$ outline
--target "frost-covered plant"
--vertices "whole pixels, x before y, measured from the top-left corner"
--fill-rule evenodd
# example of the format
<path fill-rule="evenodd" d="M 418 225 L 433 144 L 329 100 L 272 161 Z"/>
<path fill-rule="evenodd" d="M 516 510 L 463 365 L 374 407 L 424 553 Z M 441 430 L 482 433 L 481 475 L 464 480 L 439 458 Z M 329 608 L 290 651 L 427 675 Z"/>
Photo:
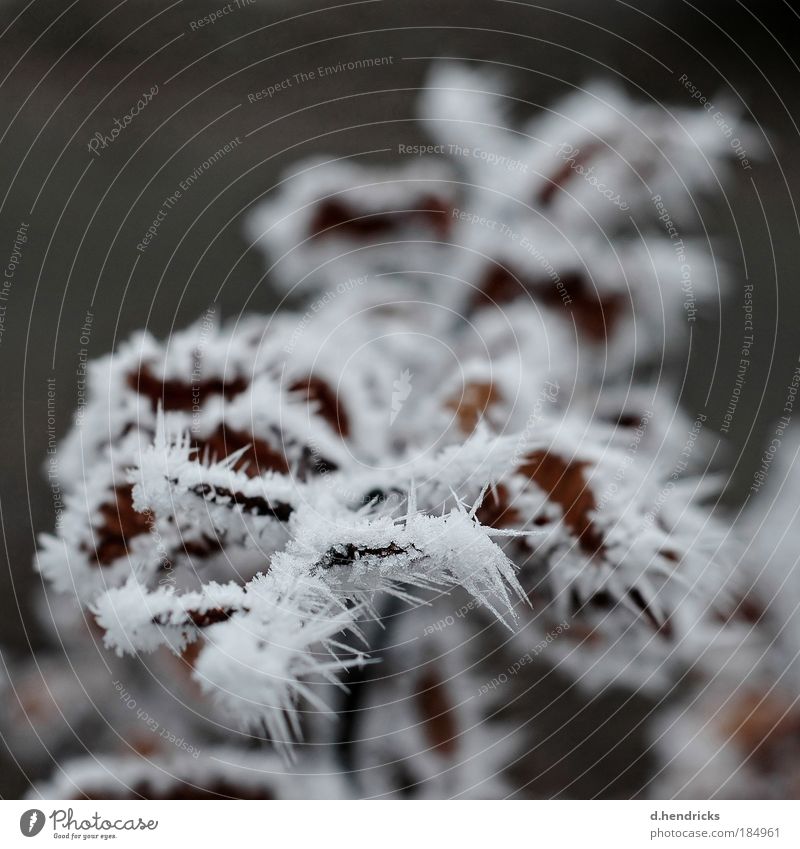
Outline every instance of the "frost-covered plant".
<path fill-rule="evenodd" d="M 577 689 L 594 695 L 613 687 L 658 698 L 708 665 L 709 646 L 742 644 L 747 626 L 738 614 L 754 590 L 727 522 L 704 505 L 715 492 L 701 421 L 678 412 L 663 368 L 680 351 L 688 310 L 722 297 L 720 264 L 693 233 L 698 192 L 713 190 L 730 149 L 702 112 L 641 104 L 609 84 L 589 86 L 523 124 L 514 124 L 501 78 L 450 64 L 435 68 L 421 102 L 420 122 L 448 155 L 399 166 L 363 166 L 354 160 L 314 159 L 295 170 L 247 216 L 246 230 L 267 256 L 272 279 L 301 305 L 295 310 L 219 323 L 206 318 L 162 342 L 143 332 L 89 367 L 89 404 L 61 447 L 66 510 L 58 533 L 43 535 L 36 565 L 49 584 L 48 606 L 68 610 L 56 626 L 81 675 L 93 668 L 87 700 L 111 701 L 115 714 L 176 730 L 141 744 L 141 731 L 106 715 L 93 750 L 37 789 L 43 795 L 259 796 L 502 795 L 515 789 L 505 772 L 518 755 L 508 703 L 497 690 L 492 656 L 511 657 L 508 676 L 545 663 Z M 688 287 L 673 234 L 694 268 Z M 277 754 L 247 751 L 254 738 L 266 739 Z"/>

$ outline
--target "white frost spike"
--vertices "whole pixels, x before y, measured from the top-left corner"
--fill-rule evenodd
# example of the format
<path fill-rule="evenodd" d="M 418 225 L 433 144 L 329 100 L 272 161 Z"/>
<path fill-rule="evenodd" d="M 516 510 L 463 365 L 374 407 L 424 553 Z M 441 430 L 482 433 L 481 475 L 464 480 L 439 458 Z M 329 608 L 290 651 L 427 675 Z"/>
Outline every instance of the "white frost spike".
<path fill-rule="evenodd" d="M 151 511 L 157 516 L 173 516 L 177 510 L 189 514 L 198 513 L 196 501 L 207 496 L 208 503 L 225 504 L 231 509 L 236 505 L 229 498 L 204 491 L 206 486 L 220 493 L 224 490 L 241 495 L 244 499 L 260 497 L 269 504 L 282 503 L 290 506 L 297 498 L 297 494 L 303 485 L 287 476 L 269 471 L 252 478 L 235 467 L 247 447 L 242 448 L 215 462 L 202 462 L 188 444 L 188 436 L 180 435 L 160 448 L 158 443 L 144 454 L 138 467 L 129 472 L 129 481 L 134 484 L 133 503 L 138 511 Z M 199 512 L 208 515 L 209 505 L 205 504 Z"/>
<path fill-rule="evenodd" d="M 466 591 L 503 621 L 505 612 L 515 615 L 508 588 L 522 600 L 526 596 L 517 579 L 514 566 L 499 547 L 489 538 L 494 535 L 505 536 L 518 534 L 486 528 L 475 522 L 464 509 L 460 508 L 441 518 L 418 513 L 407 521 L 408 536 L 422 549 L 437 572 L 454 584 L 463 586 Z"/>
<path fill-rule="evenodd" d="M 442 516 L 432 516 L 416 510 L 416 495 L 413 487 L 408 495 L 409 510 L 404 520 L 398 521 L 386 516 L 372 517 L 350 513 L 324 518 L 308 505 L 299 509 L 292 523 L 293 542 L 272 560 L 291 568 L 309 570 L 341 597 L 369 604 L 374 593 L 386 592 L 408 599 L 404 586 L 427 588 L 461 585 L 479 602 L 501 618 L 514 610 L 508 589 L 521 598 L 525 597 L 515 575 L 514 566 L 490 537 L 494 535 L 519 535 L 514 531 L 498 531 L 481 526 L 461 507 Z"/>
<path fill-rule="evenodd" d="M 191 462 L 192 451 L 188 435 L 179 432 L 175 433 L 168 432 L 167 420 L 164 412 L 159 404 L 157 415 L 156 432 L 152 446 L 142 454 L 137 468 L 131 469 L 128 474 L 129 481 L 133 484 L 133 505 L 139 511 L 151 510 L 168 514 L 174 513 L 175 505 L 173 487 L 170 482 Z"/>
<path fill-rule="evenodd" d="M 224 611 L 227 617 L 237 610 L 246 609 L 249 601 L 245 590 L 231 583 L 222 585 L 210 582 L 199 592 L 179 594 L 169 587 L 161 587 L 150 593 L 142 585 L 131 579 L 121 587 L 111 589 L 97 600 L 91 609 L 104 633 L 105 647 L 114 649 L 118 655 L 140 651 L 150 652 L 166 644 L 174 651 L 181 652 L 198 634 L 197 619 L 211 611 Z"/>
<path fill-rule="evenodd" d="M 772 493 L 750 527 L 757 551 L 742 581 L 738 548 L 729 544 L 730 525 L 702 506 L 714 439 L 702 434 L 705 415 L 675 417 L 670 388 L 630 384 L 655 375 L 693 320 L 696 305 L 716 303 L 727 275 L 710 243 L 696 239 L 696 192 L 718 187 L 718 168 L 735 153 L 704 110 L 637 103 L 620 87 L 591 84 L 520 124 L 505 81 L 478 64 L 434 68 L 420 115 L 450 156 L 414 157 L 398 168 L 341 156 L 300 164 L 249 217 L 249 231 L 270 254 L 270 277 L 286 292 L 317 291 L 318 297 L 301 308 L 219 324 L 213 307 L 200 323 L 162 341 L 142 333 L 87 368 L 85 402 L 56 459 L 65 501 L 55 533 L 42 537 L 37 564 L 48 584 L 93 611 L 120 675 L 139 666 L 136 652 L 157 652 L 146 661 L 164 680 L 137 675 L 137 697 L 177 740 L 199 739 L 203 753 L 211 752 L 217 730 L 202 722 L 204 693 L 245 726 L 266 728 L 279 746 L 304 733 L 312 753 L 333 752 L 332 776 L 376 775 L 361 736 L 300 715 L 307 706 L 353 714 L 346 695 L 333 705 L 323 691 L 341 687 L 363 656 L 344 644 L 357 637 L 387 660 L 388 672 L 361 678 L 352 698 L 380 738 L 397 717 L 398 747 L 375 746 L 375 764 L 403 764 L 384 773 L 387 794 L 412 777 L 432 784 L 419 792 L 448 795 L 480 787 L 500 766 L 474 731 L 488 702 L 448 680 L 475 656 L 494 657 L 484 616 L 461 617 L 480 604 L 507 625 L 531 595 L 537 608 L 514 636 L 522 656 L 543 640 L 547 664 L 594 695 L 609 685 L 663 692 L 690 668 L 699 684 L 726 635 L 740 627 L 775 641 L 763 666 L 797 682 L 798 581 L 793 580 L 796 490 Z M 113 692 L 90 729 L 93 752 L 137 750 L 143 723 Z M 397 698 L 404 703 L 438 692 L 455 698 L 454 725 L 432 744 L 420 723 L 448 713 L 409 704 L 379 715 L 396 669 Z M 77 626 L 57 634 L 74 671 L 99 665 L 78 612 Z M 90 796 L 105 771 L 142 783 L 159 769 L 136 756 L 130 772 L 117 760 L 88 775 Z M 442 689 L 403 671 L 430 659 L 432 633 L 457 665 L 434 664 Z M 69 701 L 47 681 L 34 732 Z M 352 769 L 344 760 L 339 732 L 353 740 Z M 692 285 L 681 279 L 682 254 L 692 257 Z M 49 728 L 39 741 L 50 759 L 55 752 Z M 170 783 L 150 778 L 155 794 L 169 793 Z M 123 715 L 122 729 L 111 724 L 109 705 Z M 294 780 L 272 794 L 287 799 Z M 414 759 L 415 735 L 427 754 Z M 459 772 L 467 783 L 437 780 Z M 739 128 L 748 152 L 757 144 Z"/>
<path fill-rule="evenodd" d="M 319 710 L 327 710 L 326 704 L 316 693 L 308 679 L 339 686 L 338 675 L 347 668 L 364 663 L 364 655 L 334 638 L 343 632 L 358 633 L 354 623 L 358 608 L 347 609 L 331 601 L 321 581 L 294 576 L 278 564 L 268 573 L 250 583 L 249 612 L 227 622 L 212 626 L 207 631 L 209 645 L 201 652 L 193 675 L 204 691 L 211 694 L 220 707 L 247 727 L 264 726 L 276 745 L 284 747 L 301 734 L 296 709 L 297 701 L 302 697 Z M 339 657 L 342 652 L 351 656 Z"/>

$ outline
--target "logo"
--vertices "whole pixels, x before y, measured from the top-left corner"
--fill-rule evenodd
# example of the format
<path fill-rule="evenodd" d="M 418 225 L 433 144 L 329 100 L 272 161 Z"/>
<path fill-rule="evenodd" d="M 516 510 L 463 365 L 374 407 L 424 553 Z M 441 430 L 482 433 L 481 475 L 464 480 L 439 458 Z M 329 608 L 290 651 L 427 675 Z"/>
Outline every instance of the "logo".
<path fill-rule="evenodd" d="M 390 427 L 393 425 L 403 406 L 403 403 L 409 398 L 412 388 L 411 383 L 412 375 L 408 369 L 402 371 L 398 380 L 393 381 L 393 390 L 391 400 Z"/>
<path fill-rule="evenodd" d="M 22 814 L 20 818 L 20 829 L 22 834 L 29 837 L 37 836 L 45 825 L 45 815 L 41 810 L 35 809 L 30 809 Z"/>

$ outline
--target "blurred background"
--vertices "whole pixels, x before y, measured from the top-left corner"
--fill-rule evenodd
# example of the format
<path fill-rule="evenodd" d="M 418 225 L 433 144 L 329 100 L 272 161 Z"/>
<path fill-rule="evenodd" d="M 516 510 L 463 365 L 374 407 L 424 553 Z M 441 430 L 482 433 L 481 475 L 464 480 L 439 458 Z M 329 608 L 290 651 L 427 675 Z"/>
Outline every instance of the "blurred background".
<path fill-rule="evenodd" d="M 36 651 L 44 639 L 32 617 L 30 597 L 38 578 L 31 566 L 36 534 L 54 527 L 54 500 L 43 471 L 48 445 L 67 430 L 77 401 L 82 348 L 94 359 L 139 327 L 161 336 L 192 321 L 214 300 L 226 315 L 271 311 L 278 303 L 259 252 L 249 247 L 240 227 L 243 214 L 272 188 L 288 165 L 315 153 L 348 154 L 381 151 L 363 157 L 364 162 L 392 162 L 399 137 L 409 144 L 427 141 L 415 118 L 415 99 L 432 59 L 450 56 L 500 67 L 513 78 L 520 114 L 530 114 L 589 78 L 612 78 L 634 94 L 685 107 L 692 100 L 680 76 L 684 75 L 712 99 L 737 104 L 766 140 L 764 158 L 749 171 L 737 168 L 724 196 L 713 199 L 710 215 L 734 271 L 734 293 L 718 316 L 701 314 L 683 398 L 688 407 L 710 409 L 709 426 L 717 430 L 735 381 L 742 330 L 742 292 L 746 279 L 754 285 L 756 344 L 729 438 L 739 460 L 726 489 L 726 500 L 740 501 L 760 461 L 766 429 L 779 413 L 800 349 L 794 318 L 800 303 L 795 277 L 798 216 L 793 195 L 800 178 L 798 127 L 800 112 L 800 15 L 785 0 L 603 2 L 487 0 L 361 0 L 336 4 L 258 0 L 200 2 L 3 0 L 0 4 L 0 164 L 0 261 L 14 272 L 0 291 L 3 471 L 0 480 L 2 544 L 0 643 L 14 654 Z M 236 138 L 240 142 L 184 192 L 144 252 L 136 248 L 163 202 L 210 155 Z M 0 769 L 0 796 L 17 797 L 34 775 L 5 751 Z M 294 78 L 318 67 L 377 57 L 391 57 L 379 66 L 336 72 L 300 83 Z M 104 147 L 89 148 L 154 87 L 150 103 Z M 55 407 L 47 410 L 47 389 L 55 380 Z M 592 790 L 578 782 L 576 797 Z M 201 19 L 226 9 L 214 22 Z M 271 95 L 260 94 L 290 79 Z"/>

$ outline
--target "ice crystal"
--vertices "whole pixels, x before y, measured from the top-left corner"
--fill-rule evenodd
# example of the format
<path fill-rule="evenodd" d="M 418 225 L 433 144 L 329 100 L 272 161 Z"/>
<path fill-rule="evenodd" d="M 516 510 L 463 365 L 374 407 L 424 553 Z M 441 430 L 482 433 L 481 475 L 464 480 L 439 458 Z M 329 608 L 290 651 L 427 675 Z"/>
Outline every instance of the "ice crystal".
<path fill-rule="evenodd" d="M 730 147 L 699 110 L 672 110 L 636 101 L 610 84 L 592 84 L 518 125 L 504 78 L 450 63 L 434 68 L 420 106 L 421 124 L 446 154 L 391 168 L 331 157 L 301 164 L 247 214 L 246 229 L 280 287 L 305 299 L 298 310 L 222 323 L 215 310 L 163 342 L 143 332 L 89 367 L 89 402 L 61 447 L 65 513 L 57 533 L 42 535 L 36 565 L 52 588 L 82 604 L 61 632 L 77 644 L 99 634 L 113 661 L 158 703 L 156 689 L 137 663 L 172 683 L 182 699 L 205 707 L 190 723 L 192 733 L 209 744 L 199 773 L 176 751 L 73 762 L 41 794 L 296 796 L 313 792 L 298 785 L 300 773 L 319 768 L 303 739 L 338 753 L 330 770 L 374 770 L 371 792 L 342 777 L 320 782 L 331 796 L 397 795 L 410 783 L 422 795 L 501 795 L 507 786 L 499 773 L 514 755 L 493 700 L 476 701 L 482 682 L 468 648 L 496 626 L 501 649 L 532 659 L 547 644 L 547 662 L 590 693 L 616 686 L 664 694 L 693 663 L 700 669 L 714 646 L 743 645 L 737 613 L 751 589 L 777 598 L 788 578 L 779 568 L 749 582 L 725 517 L 708 506 L 710 450 L 701 415 L 676 412 L 670 383 L 652 380 L 684 339 L 688 296 L 670 227 L 680 221 L 681 250 L 692 253 L 691 305 L 715 301 L 724 289 L 724 271 L 709 247 L 692 238 L 695 193 L 713 189 Z M 236 738 L 264 734 L 295 766 L 264 760 L 256 777 Z M 389 704 L 393 731 L 379 740 L 378 708 Z M 326 713 L 340 717 L 350 739 L 337 741 L 336 724 L 316 721 Z M 773 609 L 790 621 L 797 588 Z"/>

